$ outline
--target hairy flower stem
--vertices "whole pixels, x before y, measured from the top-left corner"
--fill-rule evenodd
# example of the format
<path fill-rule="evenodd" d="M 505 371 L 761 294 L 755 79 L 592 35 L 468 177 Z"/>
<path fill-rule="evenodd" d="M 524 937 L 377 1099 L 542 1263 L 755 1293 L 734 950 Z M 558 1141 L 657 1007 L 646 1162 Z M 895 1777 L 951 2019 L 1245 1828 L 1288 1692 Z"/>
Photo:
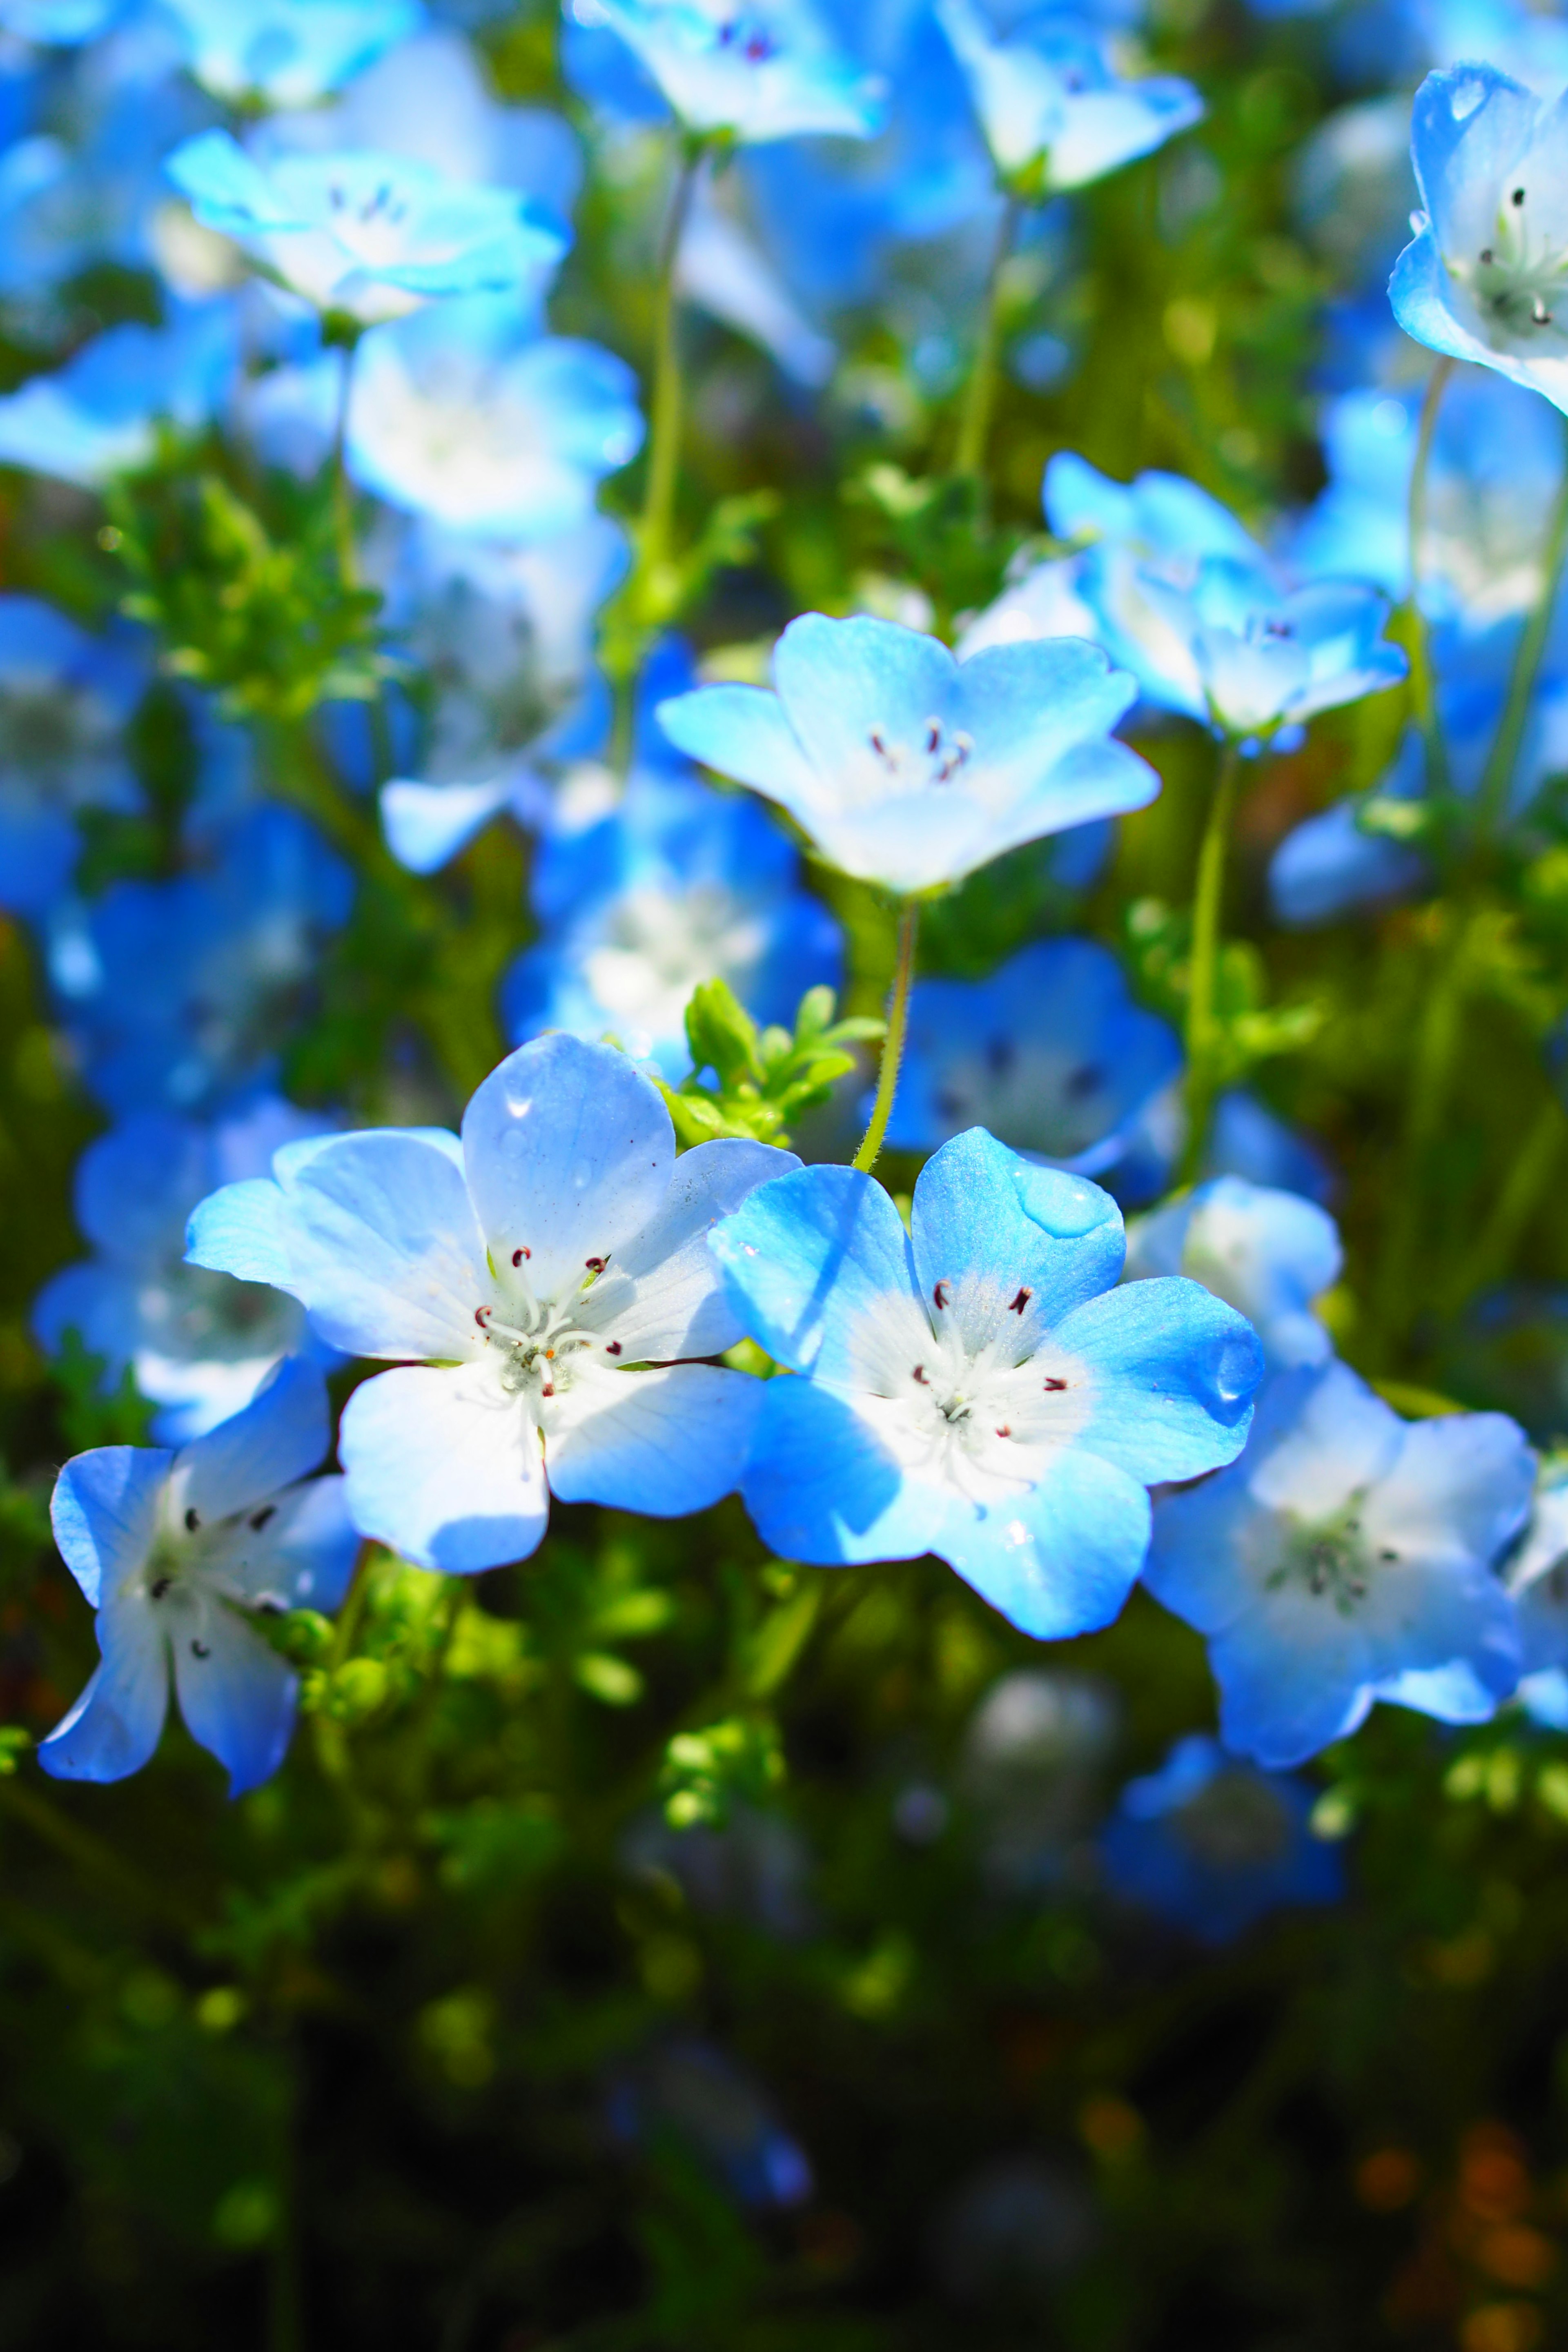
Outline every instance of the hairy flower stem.
<path fill-rule="evenodd" d="M 1241 751 L 1233 738 L 1223 748 L 1199 855 L 1194 898 L 1186 1029 L 1187 1069 L 1185 1082 L 1186 1134 L 1180 1171 L 1182 1182 L 1194 1182 L 1202 1168 L 1215 1103 L 1220 1087 L 1222 1032 L 1217 1008 L 1220 933 L 1226 858 L 1243 769 Z"/>
<path fill-rule="evenodd" d="M 984 296 L 976 350 L 965 392 L 954 458 L 954 472 L 960 476 L 981 480 L 984 475 L 986 449 L 996 390 L 1001 280 L 1015 241 L 1022 208 L 1019 198 L 1010 195 L 1005 199 Z"/>
<path fill-rule="evenodd" d="M 1421 411 L 1408 494 L 1408 593 L 1406 610 L 1411 703 L 1425 745 L 1428 789 L 1435 794 L 1447 794 L 1450 782 L 1446 744 L 1437 710 L 1427 628 L 1420 600 L 1420 554 L 1426 529 L 1427 488 L 1431 453 L 1442 395 L 1456 364 L 1452 358 L 1440 358 L 1428 379 Z"/>
<path fill-rule="evenodd" d="M 897 961 L 876 1097 L 868 1129 L 851 1164 L 861 1172 L 870 1173 L 881 1150 L 894 1099 L 907 1032 L 910 998 L 914 971 L 920 903 L 912 897 L 904 901 L 899 926 Z"/>
<path fill-rule="evenodd" d="M 1542 590 L 1517 648 L 1502 717 L 1490 750 L 1478 795 L 1477 813 L 1481 833 L 1493 832 L 1505 817 L 1531 704 L 1546 643 L 1568 547 L 1568 468 L 1567 465 L 1552 513 L 1542 553 Z"/>

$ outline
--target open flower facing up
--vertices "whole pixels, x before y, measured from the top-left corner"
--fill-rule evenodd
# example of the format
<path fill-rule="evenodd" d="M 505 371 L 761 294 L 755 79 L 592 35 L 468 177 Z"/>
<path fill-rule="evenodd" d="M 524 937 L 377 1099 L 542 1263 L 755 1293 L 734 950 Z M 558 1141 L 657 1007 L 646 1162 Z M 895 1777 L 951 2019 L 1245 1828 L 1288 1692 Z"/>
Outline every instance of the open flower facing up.
<path fill-rule="evenodd" d="M 67 1463 L 55 1489 L 51 1517 L 59 1551 L 94 1609 L 102 1662 L 65 1718 L 38 1747 L 39 1762 L 57 1778 L 110 1782 L 138 1770 L 155 1750 L 167 1710 L 171 1662 L 182 1714 L 193 1737 L 227 1769 L 235 1796 L 264 1781 L 282 1762 L 294 1721 L 298 1681 L 283 1660 L 244 1623 L 243 1611 L 333 1610 L 346 1589 L 359 1542 L 345 1510 L 342 1477 L 309 1478 L 331 1444 L 328 1401 L 320 1371 L 290 1360 L 280 1365 L 246 1409 L 178 1452 L 121 1445 L 97 1449 Z"/>
<path fill-rule="evenodd" d="M 1568 412 L 1568 96 L 1547 101 L 1490 66 L 1463 64 L 1429 75 L 1415 96 L 1412 122 L 1412 158 L 1425 208 L 1413 240 L 1399 257 L 1389 287 L 1394 315 L 1405 332 L 1436 351 L 1482 364 L 1536 390 Z"/>
<path fill-rule="evenodd" d="M 312 105 L 418 28 L 425 16 L 421 0 L 160 0 L 163 12 L 173 18 L 184 40 L 190 71 L 206 89 L 229 100 L 262 100 L 275 108 Z"/>
<path fill-rule="evenodd" d="M 814 840 L 824 857 L 845 872 L 906 894 L 941 887 L 1028 840 L 1148 804 L 1160 790 L 1157 773 L 1110 732 L 1133 700 L 1134 683 L 1094 646 L 1069 638 L 994 646 L 960 663 L 937 639 L 880 619 L 805 614 L 787 626 L 773 653 L 773 688 L 715 684 L 660 704 L 658 716 L 670 740 L 691 756 L 778 802 Z"/>
<path fill-rule="evenodd" d="M 1379 1698 L 1454 1722 L 1486 1720 L 1519 1681 L 1521 1645 L 1513 1606 L 1494 1569 L 1530 1511 L 1533 1462 L 1522 1432 L 1505 1415 L 1477 1412 L 1407 1425 L 1345 1365 L 1280 1375 L 1261 1398 L 1252 1440 L 1240 1462 L 1203 1486 L 1164 1498 L 1157 1510 L 1147 1580 L 1155 1596 L 1207 1638 L 1226 1745 L 1270 1767 L 1292 1766 L 1354 1730 Z"/>
<path fill-rule="evenodd" d="M 1032 195 L 1084 185 L 1152 151 L 1203 118 L 1204 101 L 1191 83 L 1171 75 L 1123 80 L 1109 62 L 1103 33 L 1082 16 L 1050 15 L 1005 37 L 998 37 L 971 0 L 936 0 L 935 12 L 963 72 L 988 145 L 1003 179 Z"/>
<path fill-rule="evenodd" d="M 749 1376 L 687 1360 L 717 1355 L 742 1335 L 706 1244 L 707 1229 L 763 1180 L 797 1164 L 792 1155 L 742 1140 L 706 1143 L 676 1160 L 671 1120 L 654 1085 L 615 1049 L 554 1034 L 516 1051 L 475 1092 L 458 1139 L 438 1130 L 375 1130 L 289 1146 L 274 1158 L 274 1180 L 228 1186 L 197 1209 L 189 1229 L 193 1261 L 292 1292 L 324 1340 L 350 1354 L 403 1361 L 356 1391 L 342 1415 L 341 1447 L 354 1524 L 424 1567 L 474 1573 L 531 1554 L 546 1529 L 550 1494 L 671 1517 L 708 1507 L 737 1484 L 763 1386 Z"/>
<path fill-rule="evenodd" d="M 1195 1279 L 1247 1316 L 1256 1329 L 1271 1368 L 1278 1370 L 1326 1362 L 1332 1351 L 1329 1331 L 1312 1311 L 1313 1302 L 1339 1280 L 1343 1255 L 1335 1222 L 1323 1209 L 1298 1193 L 1226 1174 L 1200 1184 L 1134 1223 L 1129 1235 L 1127 1278 L 1136 1280 L 1182 1274 Z"/>
<path fill-rule="evenodd" d="M 785 1558 L 829 1565 L 939 1554 L 1020 1629 L 1041 1639 L 1067 1637 L 1110 1622 L 1140 1572 L 1150 1539 L 1149 1485 L 1195 1477 L 1237 1455 L 1245 1441 L 1263 1360 L 1245 1320 L 1190 1280 L 1115 1287 L 1125 1251 L 1121 1217 L 1112 1199 L 1088 1181 L 1024 1160 L 977 1128 L 942 1146 L 917 1180 L 910 1234 L 883 1188 L 853 1169 L 817 1165 L 769 1184 L 716 1229 L 711 1240 L 750 1335 L 800 1377 L 768 1381 L 742 1493 L 764 1540 Z"/>
<path fill-rule="evenodd" d="M 342 311 L 365 322 L 401 315 L 431 297 L 506 292 L 521 302 L 535 297 L 569 247 L 571 232 L 545 205 L 514 189 L 457 181 L 426 164 L 381 152 L 281 152 L 258 161 L 223 130 L 214 129 L 185 142 L 168 158 L 167 172 L 204 226 L 229 236 L 318 310 Z"/>
<path fill-rule="evenodd" d="M 726 133 L 745 143 L 815 133 L 868 139 L 881 126 L 882 86 L 840 50 L 807 0 L 574 0 L 573 13 L 581 25 L 607 26 L 633 50 L 685 127 L 701 133 Z"/>

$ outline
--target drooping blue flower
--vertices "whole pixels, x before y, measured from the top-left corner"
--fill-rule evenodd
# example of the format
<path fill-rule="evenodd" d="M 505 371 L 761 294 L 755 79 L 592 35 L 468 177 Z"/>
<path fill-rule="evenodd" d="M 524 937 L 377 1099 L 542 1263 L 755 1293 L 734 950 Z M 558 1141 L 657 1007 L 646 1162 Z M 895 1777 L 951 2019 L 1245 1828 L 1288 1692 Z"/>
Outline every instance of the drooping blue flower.
<path fill-rule="evenodd" d="M 535 859 L 530 887 L 544 935 L 514 963 L 502 986 L 502 1022 L 518 1042 L 549 1027 L 592 1038 L 611 1033 L 631 1055 L 654 1060 L 673 1084 L 691 1068 L 682 1017 L 695 986 L 721 977 L 758 1021 L 791 1026 L 800 997 L 816 985 L 838 988 L 843 971 L 839 927 L 826 908 L 800 888 L 798 854 L 755 802 L 719 793 L 694 778 L 635 772 L 617 803 L 586 826 L 549 831 Z"/>
<path fill-rule="evenodd" d="M 1412 121 L 1412 157 L 1425 208 L 1413 240 L 1399 257 L 1389 289 L 1394 314 L 1406 333 L 1438 352 L 1494 369 L 1568 411 L 1568 225 L 1564 214 L 1563 140 L 1568 104 L 1561 96 L 1548 102 L 1491 66 L 1462 64 L 1429 75 L 1416 94 Z"/>
<path fill-rule="evenodd" d="M 1205 1637 L 1220 1698 L 1220 1733 L 1227 1747 L 1273 1769 L 1296 1765 L 1355 1729 L 1380 1698 L 1455 1723 L 1486 1720 L 1518 1684 L 1521 1649 L 1514 1608 L 1495 1570 L 1530 1511 L 1533 1461 L 1522 1431 L 1501 1413 L 1464 1414 L 1407 1425 L 1342 1362 L 1279 1375 L 1261 1394 L 1251 1444 L 1237 1464 L 1203 1486 L 1164 1497 L 1158 1506 L 1146 1580 L 1157 1598 Z"/>
<path fill-rule="evenodd" d="M 520 330 L 516 306 L 500 297 L 460 298 L 368 331 L 359 346 L 349 406 L 346 458 L 354 480 L 393 506 L 483 539 L 517 544 L 542 541 L 582 524 L 592 512 L 599 481 L 635 457 L 644 436 L 634 376 L 624 362 L 596 345 Z"/>
<path fill-rule="evenodd" d="M 752 142 L 816 133 L 867 139 L 879 128 L 882 111 L 880 85 L 839 49 L 808 0 L 748 0 L 738 9 L 729 0 L 571 0 L 571 13 L 581 25 L 605 26 L 618 36 L 645 68 L 681 121 L 691 130 Z"/>
<path fill-rule="evenodd" d="M 1160 789 L 1155 772 L 1110 733 L 1132 699 L 1133 685 L 1095 647 L 1067 640 L 994 647 L 961 663 L 936 639 L 873 617 L 836 620 L 811 613 L 791 623 L 773 649 L 772 690 L 742 685 L 712 685 L 659 706 L 659 721 L 679 750 L 776 801 L 803 826 L 825 858 L 848 874 L 909 893 L 951 883 L 1021 843 L 1148 803 Z"/>
<path fill-rule="evenodd" d="M 153 456 L 160 420 L 194 432 L 224 406 L 238 368 L 238 340 L 234 312 L 227 303 L 217 303 L 184 313 L 161 330 L 131 323 L 110 328 L 86 344 L 56 373 L 32 377 L 16 392 L 0 397 L 0 462 L 51 476 L 88 488 L 100 488 L 118 473 L 141 466 Z"/>
<path fill-rule="evenodd" d="M 1542 1464 L 1529 1524 L 1506 1568 L 1505 1580 L 1513 1599 L 1521 1642 L 1522 1669 L 1517 1696 L 1533 1719 L 1554 1730 L 1568 1730 L 1568 1488 L 1561 1458 Z"/>
<path fill-rule="evenodd" d="M 320 310 L 343 312 L 365 323 L 400 316 L 430 298 L 492 294 L 527 304 L 536 299 L 570 245 L 570 231 L 559 217 L 515 190 L 452 179 L 428 165 L 375 150 L 252 156 L 226 131 L 213 129 L 184 143 L 168 159 L 166 169 L 203 226 L 225 235 Z"/>
<path fill-rule="evenodd" d="M 1006 183 L 1021 184 L 1030 195 L 1087 184 L 1152 152 L 1203 117 L 1204 102 L 1193 85 L 1173 75 L 1123 80 L 1111 67 L 1103 36 L 1082 16 L 1047 15 L 1000 38 L 970 0 L 934 0 L 934 12 L 953 47 L 999 173 Z"/>
<path fill-rule="evenodd" d="M 788 1559 L 830 1564 L 939 1555 L 1023 1632 L 1058 1639 L 1107 1623 L 1118 1613 L 1147 1552 L 1150 1484 L 1193 1477 L 1236 1456 L 1244 1443 L 1263 1359 L 1248 1325 L 1199 1286 L 1181 1279 L 1115 1288 L 1125 1252 L 1121 1214 L 1093 1183 L 1020 1159 L 978 1128 L 943 1145 L 917 1179 L 910 1234 L 883 1188 L 854 1169 L 817 1165 L 764 1186 L 710 1240 L 750 1335 L 798 1377 L 767 1382 L 742 1494 L 764 1540 Z"/>
<path fill-rule="evenodd" d="M 303 107 L 316 102 L 419 27 L 425 16 L 421 0 L 159 0 L 181 31 L 190 71 L 204 87 L 229 101 L 261 100 L 273 107 Z"/>
<path fill-rule="evenodd" d="M 375 1130 L 287 1148 L 274 1159 L 274 1180 L 228 1187 L 198 1208 L 189 1228 L 192 1261 L 291 1292 L 324 1340 L 348 1353 L 402 1362 L 358 1389 L 343 1412 L 340 1444 L 355 1524 L 420 1566 L 468 1574 L 531 1554 L 545 1531 L 550 1495 L 672 1517 L 709 1507 L 737 1484 L 762 1389 L 752 1378 L 702 1362 L 740 1339 L 740 1324 L 705 1244 L 709 1226 L 794 1156 L 741 1140 L 703 1144 L 676 1161 L 670 1117 L 652 1083 L 614 1049 L 556 1034 L 516 1051 L 479 1087 L 465 1113 L 462 1140 L 438 1130 Z"/>
<path fill-rule="evenodd" d="M 1085 1175 L 1113 1179 L 1133 1147 L 1139 1122 L 1157 1093 L 1173 1079 L 1183 1062 L 1179 1041 L 1167 1022 L 1132 1003 L 1121 968 L 1108 950 L 1090 940 L 1060 939 L 1028 945 L 984 982 L 918 979 L 910 999 L 909 1035 L 886 1139 L 892 1148 L 928 1152 L 969 1127 L 983 1126 L 1013 1150 Z"/>
<path fill-rule="evenodd" d="M 1131 1281 L 1182 1274 L 1197 1281 L 1247 1317 L 1256 1329 L 1271 1369 L 1325 1364 L 1331 1353 L 1331 1336 L 1312 1310 L 1315 1302 L 1340 1279 L 1343 1256 L 1335 1222 L 1321 1206 L 1293 1192 L 1262 1186 L 1226 1174 L 1202 1183 L 1134 1223 L 1128 1236 L 1127 1278 Z"/>
<path fill-rule="evenodd" d="M 112 1446 L 77 1455 L 59 1475 L 51 1511 L 58 1547 L 97 1615 L 101 1663 L 67 1716 L 39 1745 L 38 1760 L 54 1777 L 102 1782 L 121 1780 L 145 1765 L 156 1748 L 167 1710 L 171 1668 L 182 1714 L 194 1738 L 225 1765 L 235 1797 L 266 1780 L 281 1764 L 294 1724 L 298 1683 L 289 1665 L 246 1624 L 244 1612 L 336 1608 L 348 1584 L 359 1543 L 345 1507 L 342 1477 L 309 1477 L 331 1445 L 325 1384 L 318 1369 L 286 1360 L 242 1411 L 180 1450 Z"/>
<path fill-rule="evenodd" d="M 33 1305 L 33 1333 L 47 1352 L 58 1353 L 71 1330 L 104 1364 L 103 1387 L 113 1391 L 130 1369 L 140 1394 L 160 1407 L 151 1433 L 163 1445 L 184 1444 L 242 1408 L 282 1356 L 331 1358 L 312 1341 L 299 1304 L 276 1291 L 195 1267 L 184 1260 L 186 1223 L 199 1202 L 221 1184 L 263 1175 L 284 1143 L 328 1131 L 331 1124 L 272 1097 L 264 1097 L 208 1127 L 162 1110 L 136 1113 L 89 1146 L 78 1163 L 74 1181 L 75 1219 L 95 1255 L 53 1276 Z"/>
<path fill-rule="evenodd" d="M 140 806 L 140 791 L 126 758 L 122 731 L 148 681 L 144 661 L 130 644 L 90 636 L 65 615 L 33 597 L 0 594 L 0 910 L 36 919 L 43 915 L 72 876 L 80 845 L 77 815 L 87 809 L 130 812 Z"/>
<path fill-rule="evenodd" d="M 1343 1872 L 1339 1849 L 1312 1835 L 1309 1824 L 1316 1793 L 1300 1780 L 1242 1765 L 1210 1737 L 1195 1734 L 1179 1738 L 1156 1773 L 1129 1782 L 1100 1843 L 1107 1874 L 1114 1889 L 1213 1947 L 1231 1942 L 1277 1907 L 1334 1903 L 1344 1895 Z"/>
<path fill-rule="evenodd" d="M 346 920 L 353 896 L 353 875 L 303 816 L 276 803 L 247 809 L 221 833 L 212 868 L 162 881 L 121 881 L 89 908 L 83 927 L 52 948 L 51 965 L 58 997 L 89 1088 L 110 1110 L 121 1115 L 154 1105 L 197 1114 L 219 1109 L 276 1078 L 279 1048 L 309 996 L 322 941 Z"/>

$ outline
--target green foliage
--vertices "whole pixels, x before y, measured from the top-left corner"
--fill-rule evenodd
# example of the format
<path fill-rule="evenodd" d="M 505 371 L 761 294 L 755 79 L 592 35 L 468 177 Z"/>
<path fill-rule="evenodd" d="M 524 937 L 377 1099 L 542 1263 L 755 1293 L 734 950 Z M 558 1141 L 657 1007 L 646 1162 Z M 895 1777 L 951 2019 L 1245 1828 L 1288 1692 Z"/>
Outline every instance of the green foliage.
<path fill-rule="evenodd" d="M 835 1021 L 835 994 L 825 986 L 809 991 L 798 1008 L 794 1035 L 779 1027 L 760 1028 L 721 979 L 700 984 L 687 1009 L 685 1024 L 694 1072 L 678 1089 L 660 1084 L 682 1147 L 725 1136 L 746 1137 L 772 1144 L 788 1143 L 790 1126 L 806 1112 L 826 1101 L 835 1085 L 858 1066 L 850 1046 L 881 1038 L 886 1024 L 865 1016 Z"/>
<path fill-rule="evenodd" d="M 668 1743 L 660 1780 L 666 1819 L 676 1829 L 722 1825 L 736 1802 L 764 1803 L 782 1786 L 785 1774 L 777 1726 L 767 1717 L 734 1716 L 693 1731 L 676 1734 Z"/>

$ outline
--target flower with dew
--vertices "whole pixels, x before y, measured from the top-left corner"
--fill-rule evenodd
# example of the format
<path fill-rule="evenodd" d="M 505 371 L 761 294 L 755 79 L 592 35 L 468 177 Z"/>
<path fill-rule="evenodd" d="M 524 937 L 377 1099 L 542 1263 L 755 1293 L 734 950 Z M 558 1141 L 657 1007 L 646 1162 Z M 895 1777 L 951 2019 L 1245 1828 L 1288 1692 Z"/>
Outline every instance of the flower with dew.
<path fill-rule="evenodd" d="M 1180 1274 L 1194 1278 L 1245 1315 L 1256 1329 L 1272 1370 L 1326 1363 L 1332 1350 L 1330 1334 L 1312 1310 L 1314 1302 L 1340 1279 L 1343 1253 L 1335 1222 L 1318 1203 L 1293 1192 L 1252 1182 L 1227 1173 L 1200 1184 L 1138 1220 L 1129 1232 L 1126 1279 L 1140 1280 Z"/>
<path fill-rule="evenodd" d="M 420 0 L 159 0 L 163 14 L 172 17 L 181 37 L 190 72 L 207 89 L 230 102 L 262 102 L 274 108 L 312 105 L 420 27 L 426 15 Z"/>
<path fill-rule="evenodd" d="M 358 1547 L 340 1475 L 309 1477 L 331 1445 L 325 1384 L 318 1369 L 284 1360 L 243 1410 L 179 1450 L 112 1445 L 78 1455 L 65 1465 L 55 1488 L 51 1516 L 59 1551 L 95 1611 L 101 1662 L 69 1712 L 38 1746 L 39 1763 L 58 1778 L 111 1782 L 138 1770 L 154 1753 L 167 1712 L 171 1667 L 182 1715 L 194 1738 L 226 1768 L 233 1796 L 265 1781 L 283 1760 L 294 1721 L 299 1684 L 287 1664 L 245 1622 L 246 1613 L 336 1608 L 347 1587 Z"/>
<path fill-rule="evenodd" d="M 145 662 L 130 644 L 91 636 L 63 614 L 30 595 L 0 595 L 0 910 L 33 919 L 42 916 L 72 877 L 80 847 L 78 814 L 89 809 L 128 814 L 141 808 L 141 793 L 125 752 L 122 732 L 148 683 Z"/>
<path fill-rule="evenodd" d="M 1461 64 L 1429 75 L 1415 96 L 1412 120 L 1412 159 L 1425 210 L 1415 216 L 1415 236 L 1400 256 L 1389 286 L 1394 316 L 1406 333 L 1439 352 L 1494 369 L 1568 411 L 1568 172 L 1564 158 L 1568 93 L 1546 101 L 1492 66 Z"/>
<path fill-rule="evenodd" d="M 480 1084 L 465 1112 L 461 1139 L 439 1130 L 372 1130 L 288 1147 L 275 1157 L 272 1179 L 228 1187 L 198 1207 L 189 1227 L 192 1261 L 291 1292 L 328 1345 L 399 1364 L 357 1389 L 343 1413 L 340 1444 L 354 1523 L 420 1566 L 471 1574 L 531 1554 L 545 1532 L 550 1495 L 671 1517 L 713 1504 L 738 1483 L 763 1384 L 705 1361 L 741 1339 L 740 1322 L 705 1244 L 709 1228 L 765 1179 L 796 1164 L 792 1155 L 739 1139 L 707 1143 L 676 1160 L 671 1119 L 653 1083 L 615 1049 L 557 1034 L 521 1047 Z"/>
<path fill-rule="evenodd" d="M 751 143 L 812 133 L 862 139 L 874 135 L 882 119 L 882 85 L 840 49 L 809 0 L 572 0 L 572 15 L 582 25 L 607 27 L 632 50 L 688 131 Z"/>
<path fill-rule="evenodd" d="M 670 740 L 685 752 L 778 803 L 800 824 L 829 864 L 903 894 L 952 884 L 1005 851 L 1040 836 L 1148 804 L 1160 789 L 1156 772 L 1110 732 L 1130 706 L 1135 685 L 1096 647 L 1070 639 L 994 647 L 960 663 L 938 639 L 875 617 L 834 619 L 810 613 L 789 624 L 773 652 L 773 688 L 715 684 L 660 704 L 658 716 Z"/>
<path fill-rule="evenodd" d="M 1486 1720 L 1515 1688 L 1521 1665 L 1517 1613 L 1496 1570 L 1529 1515 L 1535 1469 L 1525 1434 L 1504 1414 L 1473 1412 L 1408 1424 L 1342 1362 L 1280 1374 L 1263 1391 L 1247 1453 L 1212 1481 L 1159 1502 L 1146 1580 L 1156 1598 L 1205 1637 L 1220 1701 L 1220 1734 L 1227 1747 L 1273 1769 L 1298 1764 L 1357 1727 L 1380 1698 L 1455 1723 Z"/>
<path fill-rule="evenodd" d="M 976 1128 L 943 1145 L 921 1171 L 907 1234 L 891 1198 L 869 1177 L 847 1167 L 814 1166 L 763 1187 L 711 1239 L 749 1335 L 797 1376 L 767 1382 L 742 1493 L 763 1538 L 784 1558 L 830 1565 L 938 1554 L 1023 1632 L 1061 1639 L 1110 1622 L 1140 1572 L 1148 1545 L 1152 1484 L 1194 1477 L 1235 1457 L 1245 1442 L 1263 1358 L 1243 1318 L 1187 1279 L 1116 1287 L 1125 1253 L 1121 1216 L 1110 1197 L 1087 1180 L 1026 1161 Z"/>

